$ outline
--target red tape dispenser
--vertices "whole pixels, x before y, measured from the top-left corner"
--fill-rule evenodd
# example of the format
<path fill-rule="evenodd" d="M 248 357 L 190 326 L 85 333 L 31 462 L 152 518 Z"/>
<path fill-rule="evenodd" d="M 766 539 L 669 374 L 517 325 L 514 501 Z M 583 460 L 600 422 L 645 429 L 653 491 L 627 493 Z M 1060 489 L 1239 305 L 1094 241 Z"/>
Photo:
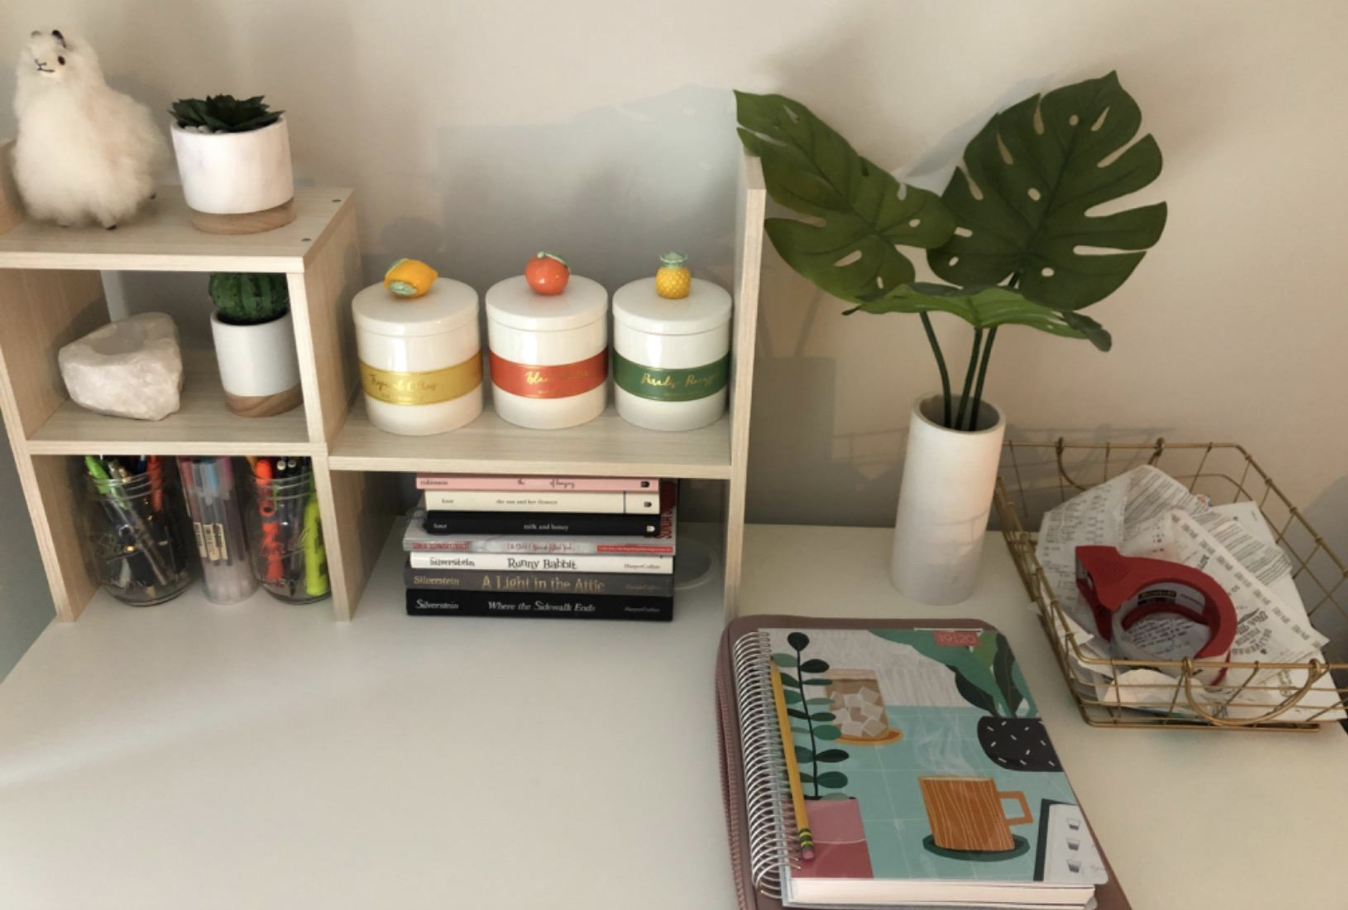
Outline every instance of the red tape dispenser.
<path fill-rule="evenodd" d="M 1216 660 L 1227 659 L 1234 641 L 1238 619 L 1231 598 L 1215 580 L 1201 571 L 1182 564 L 1156 559 L 1124 556 L 1111 546 L 1081 546 L 1076 549 L 1077 587 L 1093 611 L 1099 636 L 1109 642 L 1115 654 L 1129 660 L 1179 661 L 1186 658 Z M 1225 669 L 1199 672 L 1197 677 L 1207 685 L 1218 685 L 1225 675 Z M 1178 618 L 1172 621 L 1137 624 L 1146 618 L 1160 615 Z"/>

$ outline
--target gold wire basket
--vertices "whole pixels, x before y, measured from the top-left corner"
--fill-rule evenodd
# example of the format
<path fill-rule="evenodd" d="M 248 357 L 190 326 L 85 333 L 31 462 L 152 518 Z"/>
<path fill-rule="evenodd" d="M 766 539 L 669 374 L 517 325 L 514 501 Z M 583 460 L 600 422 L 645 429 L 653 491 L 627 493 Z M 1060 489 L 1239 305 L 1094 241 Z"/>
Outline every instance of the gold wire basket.
<path fill-rule="evenodd" d="M 1043 625 L 1084 721 L 1095 726 L 1315 731 L 1348 706 L 1348 568 L 1242 446 L 1229 443 L 1172 444 L 1160 439 L 1153 444 L 1069 444 L 1060 439 L 1055 443 L 1006 443 L 994 499 L 1001 528 L 1028 593 L 1037 603 Z M 1082 649 L 1036 555 L 1036 533 L 1044 513 L 1078 493 L 1143 464 L 1152 464 L 1216 504 L 1254 502 L 1292 564 L 1294 581 L 1314 627 L 1330 640 L 1323 650 L 1327 660 L 1293 664 L 1202 660 L 1144 661 L 1104 658 Z M 1225 690 L 1206 690 L 1194 677 L 1201 672 L 1226 669 L 1245 683 Z M 1116 680 L 1121 672 L 1150 667 L 1172 677 L 1174 681 L 1130 684 Z M 1116 679 L 1102 686 L 1100 674 Z"/>

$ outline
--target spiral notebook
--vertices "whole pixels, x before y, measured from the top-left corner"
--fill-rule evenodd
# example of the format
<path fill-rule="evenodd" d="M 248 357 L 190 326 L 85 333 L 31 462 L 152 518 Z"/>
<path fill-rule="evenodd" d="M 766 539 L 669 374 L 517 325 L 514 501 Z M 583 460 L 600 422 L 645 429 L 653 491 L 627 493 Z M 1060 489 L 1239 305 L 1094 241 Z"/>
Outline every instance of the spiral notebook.
<path fill-rule="evenodd" d="M 723 638 L 718 678 L 726 807 L 742 908 L 752 910 L 787 907 L 953 907 L 1129 909 L 1063 771 L 1008 642 L 995 628 L 970 621 L 840 622 L 788 617 L 753 617 L 733 622 Z"/>

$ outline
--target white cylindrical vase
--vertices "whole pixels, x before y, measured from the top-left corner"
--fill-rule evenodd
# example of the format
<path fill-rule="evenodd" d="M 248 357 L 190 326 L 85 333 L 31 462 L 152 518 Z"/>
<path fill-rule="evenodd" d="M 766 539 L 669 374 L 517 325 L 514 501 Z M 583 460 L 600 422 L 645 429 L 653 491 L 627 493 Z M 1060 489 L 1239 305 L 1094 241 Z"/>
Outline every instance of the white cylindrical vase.
<path fill-rule="evenodd" d="M 301 403 L 302 395 L 291 313 L 261 324 L 237 325 L 222 322 L 217 311 L 212 313 L 212 332 L 221 380 L 229 409 L 240 416 L 265 417 L 289 411 Z"/>
<path fill-rule="evenodd" d="M 969 598 L 974 591 L 1000 460 L 1005 423 L 999 408 L 983 400 L 974 431 L 955 431 L 942 426 L 942 396 L 923 397 L 914 404 L 901 483 L 891 563 L 891 581 L 907 597 L 928 605 L 955 605 Z"/>

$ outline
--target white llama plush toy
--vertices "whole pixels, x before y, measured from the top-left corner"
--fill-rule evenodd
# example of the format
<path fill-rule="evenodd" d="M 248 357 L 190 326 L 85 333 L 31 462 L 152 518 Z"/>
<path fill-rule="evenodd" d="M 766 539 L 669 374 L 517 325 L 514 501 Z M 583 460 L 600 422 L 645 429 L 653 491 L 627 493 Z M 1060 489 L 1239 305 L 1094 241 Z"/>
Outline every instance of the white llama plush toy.
<path fill-rule="evenodd" d="M 91 220 L 110 230 L 131 217 L 155 192 L 155 176 L 166 155 L 165 140 L 146 107 L 107 86 L 95 52 L 86 42 L 64 37 L 60 31 L 46 33 L 33 31 L 16 67 L 15 111 L 19 129 L 14 148 L 14 177 L 30 216 L 67 226 Z"/>

